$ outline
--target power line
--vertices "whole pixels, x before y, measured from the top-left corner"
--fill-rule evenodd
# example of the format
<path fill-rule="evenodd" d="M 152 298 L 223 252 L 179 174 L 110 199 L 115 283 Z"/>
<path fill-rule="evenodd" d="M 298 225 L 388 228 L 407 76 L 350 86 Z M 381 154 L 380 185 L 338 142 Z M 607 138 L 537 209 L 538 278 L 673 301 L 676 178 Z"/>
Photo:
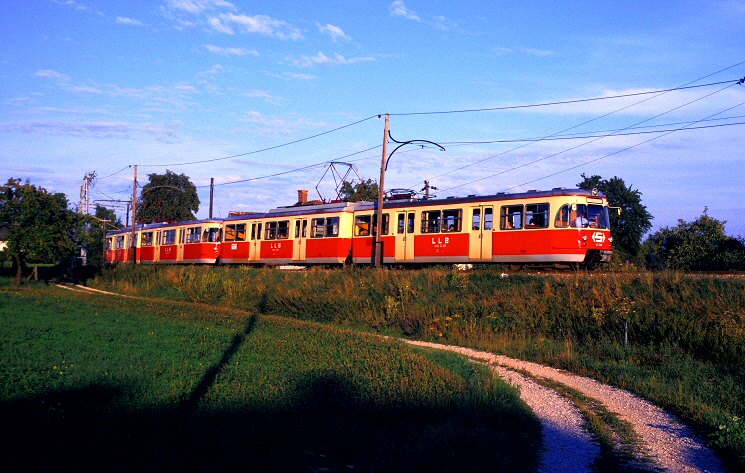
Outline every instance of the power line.
<path fill-rule="evenodd" d="M 587 142 L 581 144 L 541 158 L 532 161 L 501 172 L 484 177 L 446 189 L 445 191 L 460 187 L 477 182 L 521 168 L 559 155 L 573 150 L 610 136 L 616 136 L 618 133 L 611 133 L 611 134 L 598 137 Z M 733 83 L 707 95 L 703 96 L 644 120 L 621 130 L 622 131 L 646 122 L 706 98 L 723 91 L 737 84 L 737 82 Z M 656 139 L 678 130 L 686 128 L 683 127 L 653 138 Z M 710 118 L 731 109 L 736 107 L 721 111 L 706 118 Z M 703 120 L 694 121 L 694 124 Z M 467 166 L 459 168 L 462 169 Z"/>
<path fill-rule="evenodd" d="M 672 130 L 662 135 L 656 136 L 641 142 L 591 160 L 542 177 L 534 180 L 505 189 L 505 191 L 536 182 L 583 166 L 609 157 L 639 146 L 668 135 L 681 130 L 687 129 L 689 127 L 685 126 L 680 128 Z M 716 113 L 704 119 L 694 122 L 695 123 L 705 120 L 717 115 L 741 106 L 745 105 L 745 101 L 734 106 Z"/>

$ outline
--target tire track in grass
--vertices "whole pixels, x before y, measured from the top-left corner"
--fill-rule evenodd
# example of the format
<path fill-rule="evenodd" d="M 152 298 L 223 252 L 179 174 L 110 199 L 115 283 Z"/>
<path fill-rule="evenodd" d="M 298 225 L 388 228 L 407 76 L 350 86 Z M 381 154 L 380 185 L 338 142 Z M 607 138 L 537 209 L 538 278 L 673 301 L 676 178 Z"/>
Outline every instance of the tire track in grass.
<path fill-rule="evenodd" d="M 684 473 L 724 473 L 728 471 L 721 462 L 696 434 L 691 429 L 677 421 L 671 414 L 627 391 L 609 386 L 592 379 L 535 363 L 514 359 L 501 355 L 470 349 L 427 342 L 406 341 L 413 345 L 447 350 L 461 354 L 470 358 L 515 370 L 523 371 L 532 377 L 543 378 L 560 383 L 600 403 L 608 411 L 618 416 L 620 420 L 629 424 L 638 438 L 642 452 L 639 464 L 644 464 L 644 457 L 651 459 L 652 464 L 650 469 Z"/>

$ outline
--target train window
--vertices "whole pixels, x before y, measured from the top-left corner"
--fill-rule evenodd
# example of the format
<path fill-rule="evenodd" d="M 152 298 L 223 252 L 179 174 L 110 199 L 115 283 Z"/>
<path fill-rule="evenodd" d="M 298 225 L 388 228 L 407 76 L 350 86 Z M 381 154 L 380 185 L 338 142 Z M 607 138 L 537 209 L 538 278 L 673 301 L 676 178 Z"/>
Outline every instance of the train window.
<path fill-rule="evenodd" d="M 267 222 L 266 225 L 265 230 L 266 228 L 265 239 L 268 240 L 273 240 L 277 239 L 277 222 Z"/>
<path fill-rule="evenodd" d="M 407 218 L 407 233 L 412 234 L 414 233 L 415 227 L 415 213 L 413 212 L 409 212 Z"/>
<path fill-rule="evenodd" d="M 246 224 L 230 224 L 226 225 L 225 232 L 225 241 L 245 241 L 246 235 Z M 255 223 L 252 228 L 255 233 Z M 253 234 L 252 237 L 253 240 Z"/>
<path fill-rule="evenodd" d="M 422 225 L 421 229 L 422 233 L 432 233 L 439 232 L 440 228 L 441 212 L 439 211 L 422 211 Z"/>
<path fill-rule="evenodd" d="M 148 246 L 148 247 L 153 245 L 153 232 L 146 232 L 142 233 L 142 239 L 141 246 Z"/>
<path fill-rule="evenodd" d="M 523 216 L 523 205 L 514 205 L 512 206 L 501 206 L 500 223 L 500 228 L 504 230 L 517 229 L 522 228 Z"/>
<path fill-rule="evenodd" d="M 338 236 L 339 230 L 339 217 L 329 217 L 325 218 L 313 218 L 311 224 L 311 238 L 330 237 Z"/>
<path fill-rule="evenodd" d="M 311 238 L 319 238 L 325 235 L 325 218 L 313 218 L 311 224 Z"/>
<path fill-rule="evenodd" d="M 526 228 L 547 228 L 548 226 L 549 204 L 545 203 L 543 204 L 529 204 L 525 206 L 525 220 L 527 221 Z"/>
<path fill-rule="evenodd" d="M 571 226 L 575 227 L 608 228 L 608 216 L 607 207 L 600 205 L 593 205 L 577 204 L 572 206 L 572 210 L 570 217 Z"/>
<path fill-rule="evenodd" d="M 571 209 L 569 205 L 563 205 L 557 212 L 555 219 L 555 224 L 553 225 L 557 228 L 565 228 L 570 226 L 571 216 Z"/>
<path fill-rule="evenodd" d="M 188 227 L 186 233 L 186 243 L 199 243 L 201 238 L 201 227 Z"/>
<path fill-rule="evenodd" d="M 289 238 L 289 221 L 281 221 L 277 222 L 277 239 L 285 239 Z"/>
<path fill-rule="evenodd" d="M 111 250 L 112 244 L 112 239 L 110 238 L 106 238 L 105 243 L 105 250 Z"/>
<path fill-rule="evenodd" d="M 205 228 L 204 232 L 202 237 L 203 241 L 210 242 L 220 242 L 221 228 L 210 227 L 212 228 Z"/>
<path fill-rule="evenodd" d="M 370 236 L 372 233 L 371 229 L 372 221 L 372 215 L 360 215 L 355 217 L 355 223 L 354 232 L 355 236 Z"/>
<path fill-rule="evenodd" d="M 490 207 L 484 209 L 484 220 L 483 229 L 486 230 L 493 230 L 493 209 Z"/>
<path fill-rule="evenodd" d="M 462 214 L 462 209 L 451 209 L 442 211 L 442 232 L 461 232 Z"/>
<path fill-rule="evenodd" d="M 170 230 L 164 230 L 162 233 L 162 245 L 171 245 L 175 243 L 176 232 L 175 228 Z"/>
<path fill-rule="evenodd" d="M 477 208 L 478 209 L 473 209 L 472 218 L 472 229 L 475 230 L 480 230 L 481 228 L 481 209 Z"/>
<path fill-rule="evenodd" d="M 117 236 L 116 239 L 115 245 L 116 249 L 123 249 L 124 247 L 124 238 L 125 238 L 122 234 L 121 236 Z"/>
<path fill-rule="evenodd" d="M 327 217 L 326 220 L 326 232 L 325 236 L 338 236 L 339 230 L 339 217 Z"/>
<path fill-rule="evenodd" d="M 397 234 L 404 234 L 405 228 L 405 214 L 398 214 L 397 227 Z"/>

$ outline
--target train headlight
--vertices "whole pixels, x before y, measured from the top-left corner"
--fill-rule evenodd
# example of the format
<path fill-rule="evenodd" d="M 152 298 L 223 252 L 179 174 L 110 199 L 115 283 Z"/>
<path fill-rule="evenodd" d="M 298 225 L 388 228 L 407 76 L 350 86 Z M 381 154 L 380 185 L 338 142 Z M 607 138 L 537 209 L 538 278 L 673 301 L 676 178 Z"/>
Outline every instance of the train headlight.
<path fill-rule="evenodd" d="M 609 237 L 608 240 L 609 243 L 612 243 L 613 241 L 613 237 Z"/>
<path fill-rule="evenodd" d="M 584 235 L 581 237 L 583 241 L 587 241 L 587 235 Z"/>
<path fill-rule="evenodd" d="M 599 192 L 597 188 L 593 188 L 591 191 L 591 193 L 593 196 L 597 196 Z"/>

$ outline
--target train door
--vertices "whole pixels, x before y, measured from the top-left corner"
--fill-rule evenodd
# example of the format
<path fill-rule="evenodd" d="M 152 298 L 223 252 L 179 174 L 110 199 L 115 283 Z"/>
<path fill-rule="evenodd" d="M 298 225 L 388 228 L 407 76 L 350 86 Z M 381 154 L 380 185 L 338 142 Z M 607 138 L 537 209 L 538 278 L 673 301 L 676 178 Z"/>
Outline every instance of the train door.
<path fill-rule="evenodd" d="M 471 207 L 471 222 L 469 249 L 469 259 L 478 260 L 491 260 L 492 256 L 492 242 L 493 220 L 493 206 L 477 206 Z"/>
<path fill-rule="evenodd" d="M 249 258 L 248 258 L 250 262 L 255 262 L 260 260 L 260 256 L 262 228 L 262 223 L 252 223 L 251 226 L 250 238 L 249 247 Z"/>
<path fill-rule="evenodd" d="M 178 237 L 177 252 L 177 262 L 183 262 L 184 258 L 185 231 L 185 228 L 179 228 L 177 232 Z"/>
<path fill-rule="evenodd" d="M 415 213 L 407 211 L 396 212 L 395 243 L 395 261 L 410 261 L 414 260 L 414 240 L 415 218 Z"/>
<path fill-rule="evenodd" d="M 305 261 L 306 255 L 306 241 L 308 229 L 308 220 L 298 218 L 294 220 L 294 228 L 293 232 L 294 240 L 292 261 Z"/>

